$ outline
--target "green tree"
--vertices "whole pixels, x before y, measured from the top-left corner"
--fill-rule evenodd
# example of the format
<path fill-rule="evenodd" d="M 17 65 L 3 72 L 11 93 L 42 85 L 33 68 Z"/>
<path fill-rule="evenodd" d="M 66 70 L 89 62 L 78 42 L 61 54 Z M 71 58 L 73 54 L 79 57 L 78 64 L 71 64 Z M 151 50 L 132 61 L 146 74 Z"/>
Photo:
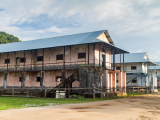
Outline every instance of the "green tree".
<path fill-rule="evenodd" d="M 18 39 L 20 38 L 13 36 L 15 35 L 11 35 L 5 32 L 0 32 L 0 44 L 9 43 L 17 42 L 21 42 L 22 41 Z"/>

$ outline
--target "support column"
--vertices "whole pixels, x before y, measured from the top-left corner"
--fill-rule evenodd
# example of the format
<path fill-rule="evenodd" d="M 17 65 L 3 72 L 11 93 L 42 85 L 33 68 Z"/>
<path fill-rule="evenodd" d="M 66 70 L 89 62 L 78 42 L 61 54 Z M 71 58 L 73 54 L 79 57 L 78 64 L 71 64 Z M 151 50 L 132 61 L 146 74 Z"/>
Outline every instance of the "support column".
<path fill-rule="evenodd" d="M 125 68 L 124 67 L 125 67 L 124 62 L 124 54 L 123 52 L 123 72 L 125 72 Z"/>
<path fill-rule="evenodd" d="M 88 66 L 89 64 L 89 43 L 88 45 Z"/>
<path fill-rule="evenodd" d="M 21 88 L 24 88 L 25 86 L 25 80 L 26 74 L 27 73 L 23 72 L 21 74 Z"/>
<path fill-rule="evenodd" d="M 3 86 L 5 90 L 7 86 L 7 82 L 9 74 L 10 73 L 6 72 L 4 74 L 4 81 Z"/>
<path fill-rule="evenodd" d="M 115 84 L 114 82 L 115 86 L 115 92 L 117 87 L 116 84 L 116 76 L 117 78 L 116 73 L 114 73 L 115 77 L 114 81 L 115 79 Z"/>
<path fill-rule="evenodd" d="M 111 73 L 110 77 L 111 85 L 110 87 L 112 88 L 113 86 L 113 81 L 112 77 L 113 78 Z M 112 89 L 111 90 L 112 92 Z"/>
<path fill-rule="evenodd" d="M 42 70 L 43 72 L 44 62 L 44 48 L 43 51 L 43 57 L 42 66 Z"/>
<path fill-rule="evenodd" d="M 99 44 L 99 68 L 100 66 L 100 42 Z"/>
<path fill-rule="evenodd" d="M 113 53 L 113 71 L 115 71 L 115 57 L 114 50 L 112 51 Z"/>
<path fill-rule="evenodd" d="M 95 43 L 93 43 L 93 61 L 95 67 Z"/>
<path fill-rule="evenodd" d="M 44 85 L 44 71 L 41 71 L 40 74 L 40 87 L 43 87 Z"/>
<path fill-rule="evenodd" d="M 108 85 L 108 80 L 109 82 L 108 77 L 108 70 L 103 70 L 103 74 L 102 87 L 104 89 L 106 89 Z"/>

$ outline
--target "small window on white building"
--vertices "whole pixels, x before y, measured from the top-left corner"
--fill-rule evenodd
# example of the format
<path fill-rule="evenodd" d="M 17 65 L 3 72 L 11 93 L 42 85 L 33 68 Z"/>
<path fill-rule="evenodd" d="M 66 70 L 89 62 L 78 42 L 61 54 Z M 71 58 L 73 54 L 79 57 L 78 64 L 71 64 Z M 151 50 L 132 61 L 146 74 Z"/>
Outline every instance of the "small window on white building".
<path fill-rule="evenodd" d="M 116 83 L 118 83 L 118 80 L 116 80 Z"/>
<path fill-rule="evenodd" d="M 136 66 L 131 66 L 131 70 L 136 70 Z"/>
<path fill-rule="evenodd" d="M 137 80 L 132 80 L 132 83 L 137 83 Z"/>
<path fill-rule="evenodd" d="M 120 67 L 116 67 L 116 70 L 120 70 Z"/>

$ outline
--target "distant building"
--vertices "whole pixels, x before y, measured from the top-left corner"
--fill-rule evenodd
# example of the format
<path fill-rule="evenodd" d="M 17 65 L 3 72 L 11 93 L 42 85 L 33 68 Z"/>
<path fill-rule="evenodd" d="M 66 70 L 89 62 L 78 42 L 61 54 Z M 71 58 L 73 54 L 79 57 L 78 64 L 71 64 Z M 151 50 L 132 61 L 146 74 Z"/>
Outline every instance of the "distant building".
<path fill-rule="evenodd" d="M 149 87 L 151 83 L 152 86 L 152 90 L 153 88 L 154 90 L 153 85 L 156 89 L 157 85 L 157 78 L 155 74 L 153 74 L 149 71 L 149 67 L 152 67 L 155 71 L 154 67 L 155 69 L 156 64 L 150 61 L 148 56 L 147 52 L 142 52 L 144 53 L 133 53 L 125 54 L 124 57 L 124 61 L 125 65 L 124 69 L 126 73 L 126 85 L 129 86 L 143 86 L 144 88 L 145 84 L 145 81 L 148 87 Z M 116 65 L 115 69 L 118 70 L 123 70 L 123 66 L 121 66 L 122 64 L 120 66 L 120 55 L 116 55 L 115 58 L 116 62 L 115 60 Z M 118 76 L 117 78 L 117 86 L 118 84 Z"/>
<path fill-rule="evenodd" d="M 160 87 L 160 62 L 155 62 L 155 64 L 159 65 L 154 67 L 149 67 L 149 72 L 156 75 L 157 77 L 157 87 Z"/>

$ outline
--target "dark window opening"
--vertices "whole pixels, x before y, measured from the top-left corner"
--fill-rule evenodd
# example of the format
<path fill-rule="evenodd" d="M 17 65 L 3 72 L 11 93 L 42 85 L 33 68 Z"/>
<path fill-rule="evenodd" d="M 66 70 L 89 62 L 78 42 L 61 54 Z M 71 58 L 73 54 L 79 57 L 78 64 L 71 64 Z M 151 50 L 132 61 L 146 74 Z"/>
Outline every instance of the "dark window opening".
<path fill-rule="evenodd" d="M 40 82 L 40 77 L 37 77 L 36 82 Z"/>
<path fill-rule="evenodd" d="M 131 66 L 131 70 L 136 70 L 136 66 Z"/>
<path fill-rule="evenodd" d="M 105 52 L 105 48 L 103 46 L 102 51 L 103 52 Z"/>
<path fill-rule="evenodd" d="M 5 59 L 5 64 L 10 63 L 10 59 Z"/>
<path fill-rule="evenodd" d="M 56 55 L 56 60 L 63 60 L 63 54 L 58 54 L 60 55 Z"/>
<path fill-rule="evenodd" d="M 102 67 L 106 67 L 105 64 L 105 55 L 102 54 Z"/>
<path fill-rule="evenodd" d="M 37 59 L 37 61 L 43 61 L 43 56 L 38 56 Z"/>
<path fill-rule="evenodd" d="M 19 82 L 22 82 L 22 78 L 20 76 L 19 78 Z"/>
<path fill-rule="evenodd" d="M 132 83 L 137 83 L 137 80 L 132 80 Z"/>
<path fill-rule="evenodd" d="M 116 67 L 116 70 L 120 70 L 120 67 Z"/>
<path fill-rule="evenodd" d="M 116 83 L 118 83 L 118 80 L 116 80 Z"/>
<path fill-rule="evenodd" d="M 23 63 L 21 62 L 26 62 L 26 58 L 20 58 L 20 62 Z"/>
<path fill-rule="evenodd" d="M 86 53 L 78 53 L 78 59 L 86 58 Z"/>
<path fill-rule="evenodd" d="M 62 81 L 62 77 L 60 76 L 56 76 L 56 82 L 61 82 Z"/>

